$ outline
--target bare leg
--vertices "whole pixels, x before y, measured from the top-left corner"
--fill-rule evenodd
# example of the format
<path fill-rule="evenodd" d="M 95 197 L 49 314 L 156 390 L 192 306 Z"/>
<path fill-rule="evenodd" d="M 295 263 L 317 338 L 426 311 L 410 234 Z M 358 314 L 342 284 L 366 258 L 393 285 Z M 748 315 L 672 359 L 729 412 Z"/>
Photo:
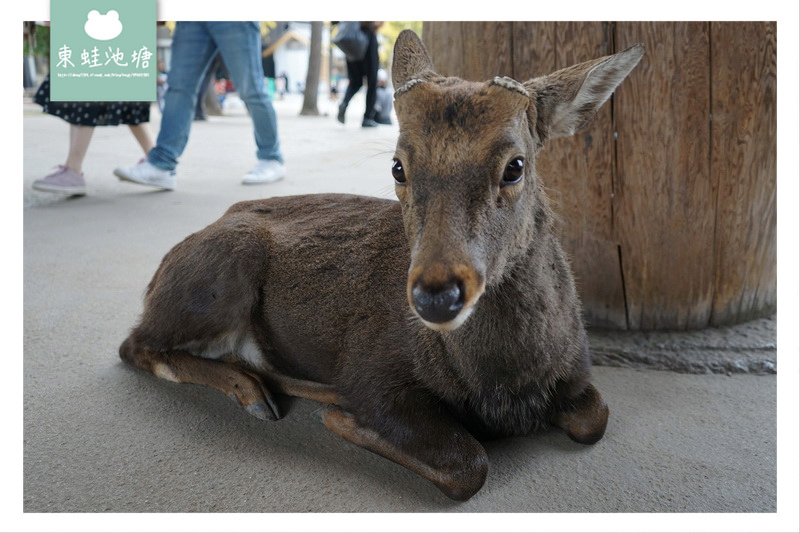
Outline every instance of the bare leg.
<path fill-rule="evenodd" d="M 94 130 L 94 126 L 79 126 L 70 124 L 70 134 L 69 153 L 65 165 L 78 174 L 82 173 L 82 165 L 86 155 Z"/>
<path fill-rule="evenodd" d="M 146 123 L 142 123 L 135 125 L 129 125 L 130 130 L 133 135 L 142 149 L 145 155 L 154 147 L 154 145 L 152 137 Z"/>

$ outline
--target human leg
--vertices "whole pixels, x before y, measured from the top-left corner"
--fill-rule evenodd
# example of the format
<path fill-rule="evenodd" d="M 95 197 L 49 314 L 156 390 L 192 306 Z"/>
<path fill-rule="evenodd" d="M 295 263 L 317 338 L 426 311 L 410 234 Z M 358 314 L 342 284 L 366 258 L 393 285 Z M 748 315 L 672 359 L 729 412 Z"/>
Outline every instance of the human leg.
<path fill-rule="evenodd" d="M 372 126 L 376 125 L 374 120 L 375 116 L 375 109 L 377 86 L 377 78 L 379 66 L 378 48 L 377 39 L 374 33 L 371 33 L 369 43 L 366 55 L 364 59 L 364 73 L 367 79 L 366 103 L 364 117 L 362 124 L 364 126 Z"/>
<path fill-rule="evenodd" d="M 161 126 L 155 145 L 147 154 L 147 159 L 132 167 L 117 167 L 114 172 L 121 180 L 168 190 L 175 189 L 175 169 L 178 159 L 185 149 L 194 115 L 197 93 L 204 74 L 208 68 L 216 51 L 216 47 L 206 29 L 204 22 L 177 22 L 172 45 L 172 65 L 167 79 L 168 87 L 165 97 Z"/>
<path fill-rule="evenodd" d="M 154 146 L 152 137 L 146 123 L 140 123 L 135 125 L 129 125 L 130 130 L 134 137 L 146 156 L 153 147 Z"/>
<path fill-rule="evenodd" d="M 68 155 L 65 165 L 78 174 L 82 174 L 82 165 L 94 132 L 94 126 L 82 126 L 70 124 L 70 139 Z"/>
<path fill-rule="evenodd" d="M 264 75 L 261 60 L 260 31 L 257 23 L 245 22 L 222 21 L 207 23 L 210 34 L 221 54 L 238 94 L 245 104 L 252 119 L 254 127 L 254 135 L 257 148 L 257 159 L 264 161 L 268 160 L 283 161 L 278 135 L 277 122 L 275 112 L 264 85 Z"/>
<path fill-rule="evenodd" d="M 364 74 L 361 66 L 362 62 L 357 62 L 347 61 L 346 63 L 347 67 L 348 85 L 344 96 L 339 108 L 337 119 L 344 124 L 345 120 L 345 113 L 351 99 L 356 94 L 363 84 L 363 80 Z"/>
<path fill-rule="evenodd" d="M 216 47 L 203 21 L 177 22 L 172 44 L 172 62 L 167 80 L 168 88 L 166 93 L 160 131 L 157 138 L 155 147 L 149 152 L 148 161 L 154 166 L 164 170 L 174 170 L 178 159 L 183 152 L 187 143 L 194 114 L 198 89 L 205 73 L 216 51 Z"/>

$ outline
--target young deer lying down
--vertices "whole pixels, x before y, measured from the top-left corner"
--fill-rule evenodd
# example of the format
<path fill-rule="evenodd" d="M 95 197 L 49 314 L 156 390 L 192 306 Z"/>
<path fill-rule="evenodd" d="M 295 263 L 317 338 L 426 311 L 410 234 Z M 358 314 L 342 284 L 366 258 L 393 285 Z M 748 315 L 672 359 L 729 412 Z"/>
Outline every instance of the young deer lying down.
<path fill-rule="evenodd" d="M 334 193 L 237 202 L 222 218 L 178 244 L 166 256 L 148 287 L 142 320 L 120 347 L 121 359 L 162 379 L 206 385 L 224 392 L 257 418 L 275 420 L 281 417 L 272 394 L 293 395 L 330 405 L 322 418 L 329 429 L 345 439 L 396 462 L 431 481 L 452 499 L 467 500 L 484 485 L 489 459 L 478 438 L 523 434 L 555 424 L 580 443 L 592 444 L 604 435 L 609 409 L 591 382 L 587 339 L 569 265 L 552 231 L 553 216 L 535 167 L 535 157 L 546 140 L 572 134 L 584 125 L 644 55 L 641 45 L 522 83 L 504 77 L 475 83 L 436 74 L 425 47 L 413 32 L 404 31 L 396 41 L 392 71 L 400 133 L 391 170 L 400 202 Z"/>

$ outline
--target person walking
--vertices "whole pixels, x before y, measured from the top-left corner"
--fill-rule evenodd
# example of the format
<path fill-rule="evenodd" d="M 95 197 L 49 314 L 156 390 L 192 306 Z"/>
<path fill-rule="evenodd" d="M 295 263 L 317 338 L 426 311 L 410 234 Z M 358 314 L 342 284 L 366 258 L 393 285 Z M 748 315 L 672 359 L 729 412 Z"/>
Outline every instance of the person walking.
<path fill-rule="evenodd" d="M 76 102 L 50 101 L 50 79 L 48 74 L 34 97 L 34 102 L 42 106 L 43 112 L 56 116 L 69 123 L 69 148 L 65 163 L 57 166 L 55 171 L 40 179 L 34 181 L 32 185 L 35 190 L 65 194 L 69 196 L 82 196 L 86 194 L 86 184 L 82 170 L 82 166 L 96 126 L 115 126 L 126 123 L 145 155 L 153 146 L 153 141 L 146 124 L 149 120 L 150 110 L 150 102 Z"/>
<path fill-rule="evenodd" d="M 260 26 L 258 22 L 216 21 L 183 21 L 176 24 L 172 45 L 172 63 L 168 77 L 168 84 L 161 124 L 155 147 L 149 151 L 146 160 L 132 167 L 118 167 L 113 172 L 122 180 L 167 190 L 175 190 L 177 162 L 186 146 L 194 116 L 199 86 L 216 53 L 220 53 L 239 95 L 244 102 L 253 122 L 257 161 L 254 167 L 242 177 L 242 184 L 270 183 L 282 179 L 286 171 L 279 141 L 275 111 L 265 89 L 262 63 Z"/>
<path fill-rule="evenodd" d="M 393 104 L 393 93 L 388 86 L 388 75 L 385 70 L 379 69 L 377 77 L 377 85 L 375 109 L 375 121 L 379 124 L 388 125 L 392 125 L 391 115 Z"/>
<path fill-rule="evenodd" d="M 367 77 L 366 107 L 362 122 L 362 127 L 375 127 L 379 124 L 375 120 L 375 108 L 377 89 L 377 78 L 379 66 L 378 45 L 376 32 L 382 26 L 383 22 L 361 22 L 361 31 L 368 36 L 368 44 L 365 56 L 359 61 L 346 60 L 348 79 L 349 83 L 342 101 L 338 109 L 337 120 L 343 124 L 345 123 L 345 113 L 351 99 L 363 85 L 363 79 Z"/>

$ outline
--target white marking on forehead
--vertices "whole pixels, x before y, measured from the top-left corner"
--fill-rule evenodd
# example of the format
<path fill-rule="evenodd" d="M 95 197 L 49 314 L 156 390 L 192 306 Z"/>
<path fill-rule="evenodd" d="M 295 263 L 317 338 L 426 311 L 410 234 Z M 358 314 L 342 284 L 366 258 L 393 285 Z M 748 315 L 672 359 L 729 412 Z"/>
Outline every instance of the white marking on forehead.
<path fill-rule="evenodd" d="M 401 94 L 409 90 L 417 84 L 425 82 L 427 80 L 415 78 L 408 81 L 395 90 L 394 94 L 395 98 Z"/>
<path fill-rule="evenodd" d="M 493 85 L 501 87 L 512 91 L 517 92 L 527 97 L 531 97 L 527 90 L 522 84 L 511 78 L 507 77 L 496 77 L 489 81 L 489 85 Z"/>
<path fill-rule="evenodd" d="M 486 83 L 491 86 L 498 86 L 518 93 L 529 98 L 530 94 L 522 84 L 511 78 L 507 77 L 495 77 Z M 395 90 L 394 97 L 396 97 L 408 91 L 413 87 L 419 84 L 430 80 L 414 78 L 405 83 Z"/>

